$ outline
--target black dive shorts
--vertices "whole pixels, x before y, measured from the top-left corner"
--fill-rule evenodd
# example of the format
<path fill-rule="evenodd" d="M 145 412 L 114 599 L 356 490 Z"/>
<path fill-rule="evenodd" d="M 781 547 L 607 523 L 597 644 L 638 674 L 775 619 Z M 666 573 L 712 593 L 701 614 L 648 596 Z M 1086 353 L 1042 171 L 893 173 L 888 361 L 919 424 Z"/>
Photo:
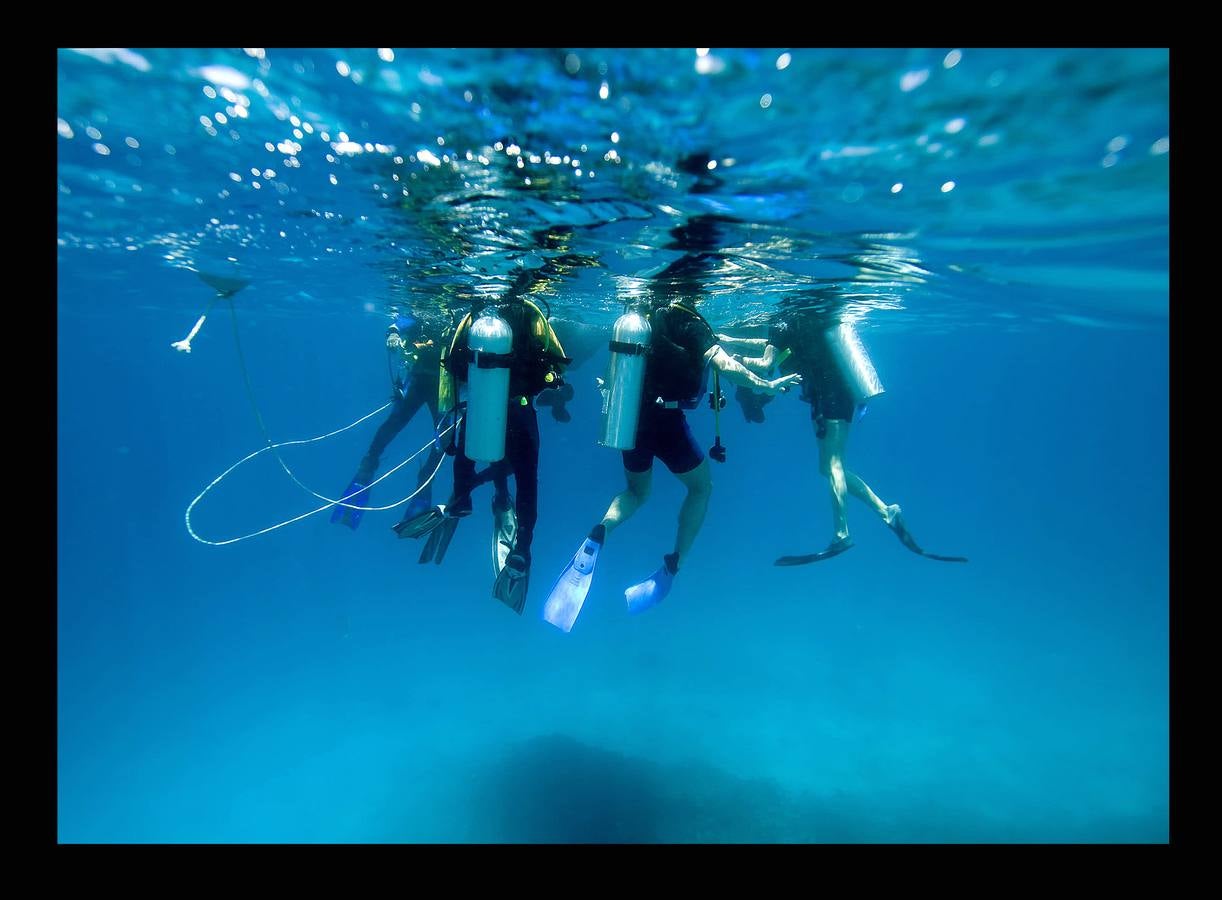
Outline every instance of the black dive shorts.
<path fill-rule="evenodd" d="M 820 418 L 841 420 L 852 422 L 857 418 L 858 406 L 851 394 L 846 391 L 833 390 L 814 392 L 810 398 L 811 412 L 811 417 L 814 421 Z"/>
<path fill-rule="evenodd" d="M 642 410 L 637 432 L 636 448 L 622 452 L 624 466 L 629 472 L 642 473 L 651 470 L 654 456 L 660 459 L 673 474 L 680 475 L 692 471 L 702 463 L 704 456 L 689 427 L 683 410 L 644 406 Z"/>
<path fill-rule="evenodd" d="M 829 369 L 817 369 L 803 372 L 802 399 L 810 404 L 812 420 L 825 419 L 834 419 L 852 422 L 856 418 L 857 406 L 855 399 L 847 386 L 837 374 Z"/>

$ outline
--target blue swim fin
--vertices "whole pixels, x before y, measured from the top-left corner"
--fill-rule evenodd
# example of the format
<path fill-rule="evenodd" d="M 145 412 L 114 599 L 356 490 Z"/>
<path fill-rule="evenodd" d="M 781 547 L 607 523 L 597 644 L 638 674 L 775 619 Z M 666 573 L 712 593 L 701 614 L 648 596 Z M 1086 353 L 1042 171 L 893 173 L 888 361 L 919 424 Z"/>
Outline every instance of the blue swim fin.
<path fill-rule="evenodd" d="M 344 524 L 356 531 L 364 512 L 364 509 L 355 509 L 348 506 L 337 504 L 332 513 L 329 521 L 333 524 Z M 363 484 L 354 480 L 348 486 L 340 497 L 340 501 L 355 506 L 369 506 L 370 489 Z"/>
<path fill-rule="evenodd" d="M 663 600 L 668 594 L 674 581 L 675 573 L 671 572 L 666 560 L 662 565 L 648 580 L 632 586 L 625 590 L 625 596 L 629 613 L 634 614 L 646 611 Z"/>
<path fill-rule="evenodd" d="M 570 631 L 582 607 L 591 585 L 601 543 L 587 537 L 557 580 L 544 606 L 543 618 L 566 633 Z"/>

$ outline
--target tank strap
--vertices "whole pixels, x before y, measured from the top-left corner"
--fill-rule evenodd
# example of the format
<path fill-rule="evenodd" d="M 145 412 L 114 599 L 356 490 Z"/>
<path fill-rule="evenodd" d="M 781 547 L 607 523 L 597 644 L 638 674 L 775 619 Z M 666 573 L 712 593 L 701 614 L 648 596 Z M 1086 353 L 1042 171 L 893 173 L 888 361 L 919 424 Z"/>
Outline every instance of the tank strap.
<path fill-rule="evenodd" d="M 699 401 L 696 399 L 674 400 L 666 400 L 660 396 L 655 399 L 655 405 L 664 409 L 670 409 L 693 410 L 699 408 Z"/>
<path fill-rule="evenodd" d="M 648 345 L 630 343 L 613 340 L 609 342 L 609 348 L 611 352 L 619 353 L 629 355 L 645 355 L 648 351 Z"/>
<path fill-rule="evenodd" d="M 510 368 L 514 357 L 513 353 L 494 353 L 483 351 L 472 351 L 476 368 L 481 369 L 487 369 Z"/>

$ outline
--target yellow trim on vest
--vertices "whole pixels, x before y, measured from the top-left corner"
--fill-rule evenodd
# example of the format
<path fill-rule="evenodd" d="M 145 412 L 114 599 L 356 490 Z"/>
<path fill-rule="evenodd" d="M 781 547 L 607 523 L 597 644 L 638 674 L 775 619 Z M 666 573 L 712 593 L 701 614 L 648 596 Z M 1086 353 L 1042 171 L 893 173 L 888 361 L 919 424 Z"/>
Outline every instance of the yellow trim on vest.
<path fill-rule="evenodd" d="M 672 308 L 677 308 L 682 310 L 697 318 L 701 322 L 715 335 L 717 334 L 709 322 L 699 312 L 692 308 L 685 305 L 677 300 L 668 305 Z"/>
<path fill-rule="evenodd" d="M 561 357 L 567 356 L 559 339 L 550 323 L 539 307 L 530 300 L 523 298 L 523 302 L 536 314 L 533 329 L 534 336 L 544 343 L 545 352 L 553 352 Z"/>
<path fill-rule="evenodd" d="M 453 354 L 473 321 L 473 312 L 468 312 L 457 327 L 448 349 L 441 357 L 438 396 L 438 408 L 440 413 L 447 413 L 454 409 L 457 396 L 457 388 L 454 377 L 445 366 L 445 361 L 449 355 Z M 523 303 L 535 314 L 531 329 L 533 337 L 544 344 L 545 351 L 563 358 L 567 356 L 561 343 L 552 326 L 538 306 L 526 298 L 521 298 Z"/>
<path fill-rule="evenodd" d="M 467 313 L 456 329 L 447 351 L 441 354 L 440 362 L 438 392 L 438 408 L 439 414 L 447 414 L 455 409 L 457 402 L 457 388 L 454 377 L 449 371 L 445 364 L 447 357 L 454 352 L 459 337 L 470 324 L 472 317 L 471 313 Z"/>

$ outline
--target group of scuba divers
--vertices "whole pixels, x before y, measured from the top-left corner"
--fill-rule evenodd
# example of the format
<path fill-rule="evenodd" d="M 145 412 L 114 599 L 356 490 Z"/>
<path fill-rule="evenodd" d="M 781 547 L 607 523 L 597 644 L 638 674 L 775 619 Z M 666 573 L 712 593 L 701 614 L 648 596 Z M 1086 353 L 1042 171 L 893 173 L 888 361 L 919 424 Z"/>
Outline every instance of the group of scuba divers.
<path fill-rule="evenodd" d="M 780 557 L 776 565 L 799 565 L 827 559 L 852 548 L 845 508 L 850 493 L 868 505 L 912 552 L 941 561 L 966 562 L 965 558 L 929 554 L 911 537 L 897 504 L 886 504 L 862 479 L 845 467 L 843 456 L 850 425 L 883 388 L 853 325 L 823 312 L 800 310 L 779 315 L 764 338 L 737 338 L 717 333 L 701 314 L 679 300 L 661 298 L 628 308 L 613 325 L 607 374 L 599 383 L 602 400 L 601 445 L 621 450 L 626 482 L 555 582 L 544 604 L 543 618 L 567 633 L 573 627 L 591 586 L 600 552 L 611 533 L 636 513 L 649 495 L 655 457 L 686 487 L 674 547 L 651 576 L 624 591 L 629 613 L 643 612 L 665 599 L 702 526 L 711 493 L 710 467 L 687 422 L 686 411 L 701 406 L 707 393 L 715 411 L 722 409 L 721 377 L 737 385 L 737 398 L 749 422 L 763 422 L 763 405 L 796 385 L 810 408 L 818 444 L 821 474 L 830 482 L 834 530 L 832 544 L 816 554 Z M 424 540 L 419 562 L 441 562 L 459 521 L 472 513 L 472 490 L 492 481 L 494 596 L 519 614 L 524 610 L 531 569 L 531 547 L 538 514 L 538 467 L 540 443 L 536 406 L 549 407 L 557 421 L 570 420 L 565 405 L 575 393 L 562 374 L 572 362 L 547 316 L 530 298 L 508 296 L 465 315 L 451 336 L 426 333 L 432 329 L 410 314 L 396 313 L 387 335 L 387 349 L 401 368 L 391 414 L 377 432 L 330 521 L 357 528 L 383 451 L 423 406 L 428 407 L 434 423 L 450 422 L 448 445 L 436 440 L 420 469 L 417 494 L 394 529 L 399 537 Z M 453 490 L 446 504 L 432 504 L 429 485 L 445 454 L 453 455 Z M 709 456 L 725 461 L 719 434 Z M 515 478 L 515 494 L 507 486 L 510 474 Z"/>

